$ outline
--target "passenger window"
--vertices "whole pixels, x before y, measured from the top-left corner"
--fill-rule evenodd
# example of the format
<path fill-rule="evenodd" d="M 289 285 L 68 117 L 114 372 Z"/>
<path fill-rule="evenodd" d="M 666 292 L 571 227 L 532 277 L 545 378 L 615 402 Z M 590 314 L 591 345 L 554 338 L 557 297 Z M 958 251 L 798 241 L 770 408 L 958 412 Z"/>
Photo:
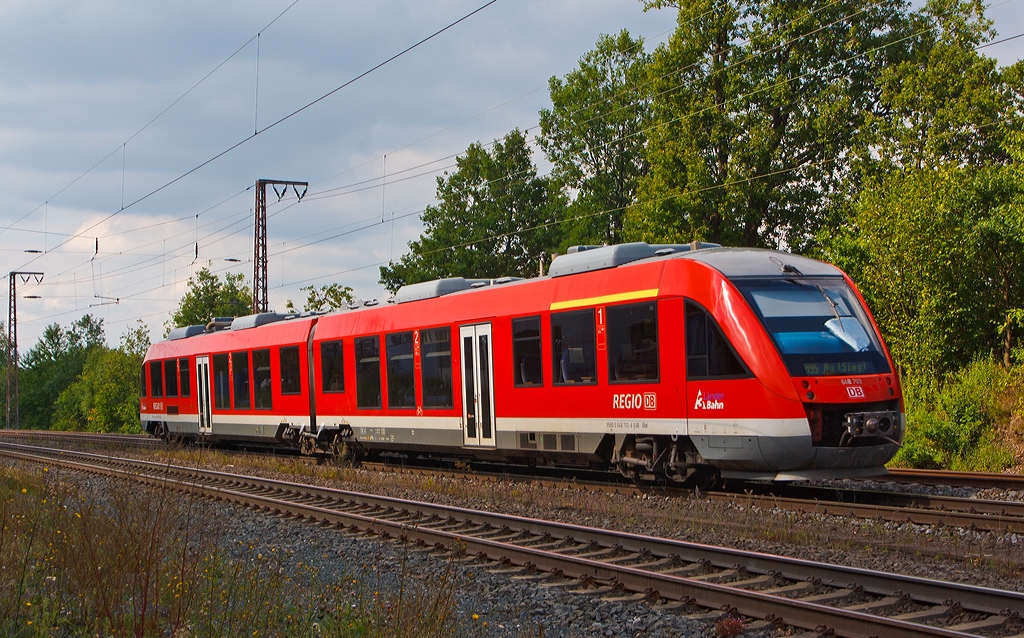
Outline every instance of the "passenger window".
<path fill-rule="evenodd" d="M 687 354 L 687 379 L 734 377 L 750 376 L 746 367 L 736 354 L 710 314 L 694 302 L 686 301 L 685 308 L 686 342 Z"/>
<path fill-rule="evenodd" d="M 253 391 L 256 409 L 272 409 L 272 389 L 270 357 L 270 350 L 257 350 L 252 352 L 253 378 L 253 382 L 254 386 Z"/>
<path fill-rule="evenodd" d="M 354 339 L 354 345 L 356 365 L 357 401 L 357 407 L 364 409 L 381 409 L 380 352 L 378 336 Z"/>
<path fill-rule="evenodd" d="M 387 350 L 388 404 L 389 408 L 416 408 L 414 377 L 413 340 L 412 332 L 405 332 L 386 336 L 386 346 Z"/>
<path fill-rule="evenodd" d="M 229 360 L 227 354 L 213 355 L 214 396 L 216 409 L 226 410 L 230 409 L 230 393 Z"/>
<path fill-rule="evenodd" d="M 656 303 L 645 303 L 622 306 L 607 307 L 607 343 L 609 367 L 609 382 L 636 381 L 656 381 L 659 377 L 659 365 Z"/>
<path fill-rule="evenodd" d="M 232 360 L 233 392 L 234 396 L 234 409 L 251 409 L 250 392 L 249 357 L 247 352 L 236 352 L 231 354 Z"/>
<path fill-rule="evenodd" d="M 326 393 L 333 392 L 344 392 L 343 361 L 343 345 L 342 341 L 321 342 L 320 346 L 322 391 Z"/>
<path fill-rule="evenodd" d="M 595 361 L 595 332 L 594 309 L 562 313 L 551 315 L 553 374 L 554 384 L 589 384 L 596 383 Z"/>
<path fill-rule="evenodd" d="M 141 368 L 140 381 L 140 397 L 144 398 L 147 397 L 147 384 L 146 367 L 144 364 Z"/>
<path fill-rule="evenodd" d="M 163 387 L 162 362 L 158 361 L 150 361 L 150 377 L 152 385 L 152 397 L 158 398 L 163 396 Z"/>
<path fill-rule="evenodd" d="M 190 373 L 189 358 L 183 358 L 179 359 L 180 395 L 182 397 L 190 397 Z"/>
<path fill-rule="evenodd" d="M 513 347 L 514 383 L 515 387 L 543 386 L 541 354 L 540 317 L 517 319 L 512 320 Z"/>
<path fill-rule="evenodd" d="M 283 347 L 279 349 L 280 359 L 281 387 L 282 394 L 301 394 L 301 389 L 299 355 L 299 351 L 297 346 Z"/>
<path fill-rule="evenodd" d="M 422 402 L 424 408 L 433 408 L 438 409 L 453 408 L 452 365 L 450 329 L 446 328 L 420 330 Z"/>
<path fill-rule="evenodd" d="M 166 397 L 177 397 L 178 393 L 177 380 L 178 380 L 177 361 L 176 359 L 172 359 L 164 361 L 164 368 L 166 387 Z"/>

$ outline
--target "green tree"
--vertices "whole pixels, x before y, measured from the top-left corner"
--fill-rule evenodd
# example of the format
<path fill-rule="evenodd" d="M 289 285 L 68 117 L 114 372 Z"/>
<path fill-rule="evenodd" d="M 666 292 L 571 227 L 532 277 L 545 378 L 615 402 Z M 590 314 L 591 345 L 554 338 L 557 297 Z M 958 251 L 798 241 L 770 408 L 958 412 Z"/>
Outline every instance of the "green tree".
<path fill-rule="evenodd" d="M 654 124 L 649 129 L 647 153 L 651 172 L 639 180 L 638 203 L 626 214 L 626 238 L 651 241 L 689 241 L 697 239 L 736 245 L 807 249 L 821 225 L 831 222 L 836 209 L 847 198 L 849 172 L 846 159 L 868 115 L 877 109 L 879 89 L 876 80 L 880 70 L 905 58 L 908 44 L 896 44 L 909 29 L 905 3 L 850 0 L 822 3 L 763 0 L 699 0 L 678 4 L 678 27 L 667 44 L 656 49 L 650 68 Z M 677 6 L 669 2 L 654 0 L 647 7 Z"/>
<path fill-rule="evenodd" d="M 879 175 L 893 170 L 921 168 L 945 163 L 977 167 L 992 163 L 1005 164 L 1009 159 L 1007 148 L 1008 134 L 1021 128 L 1017 118 L 1024 104 L 1021 79 L 1024 62 L 998 69 L 996 60 L 985 56 L 975 48 L 996 35 L 979 0 L 930 0 L 921 11 L 912 14 L 913 31 L 912 54 L 898 64 L 882 69 L 879 75 L 881 108 L 869 118 L 860 153 L 866 159 L 865 168 L 868 174 Z"/>
<path fill-rule="evenodd" d="M 333 283 L 319 288 L 313 285 L 307 286 L 299 289 L 307 293 L 306 300 L 302 312 L 319 312 L 339 309 L 344 307 L 353 300 L 351 287 Z M 285 307 L 290 311 L 294 311 L 295 307 L 292 301 L 288 300 Z"/>
<path fill-rule="evenodd" d="M 245 276 L 240 273 L 225 273 L 223 280 L 206 266 L 199 270 L 188 282 L 188 288 L 179 303 L 178 307 L 172 315 L 168 328 L 202 324 L 205 325 L 215 317 L 235 317 L 250 314 L 252 305 L 252 293 L 245 281 Z"/>
<path fill-rule="evenodd" d="M 117 349 L 102 347 L 92 349 L 88 354 L 80 376 L 60 394 L 56 402 L 54 417 L 54 429 L 80 431 L 129 433 L 140 431 L 139 416 L 139 371 L 149 344 L 149 330 L 140 321 L 136 327 L 125 332 Z"/>
<path fill-rule="evenodd" d="M 928 376 L 955 371 L 980 355 L 998 353 L 1007 363 L 1014 343 L 1008 322 L 1024 304 L 1024 232 L 1019 207 L 1024 185 L 1015 179 L 1007 167 L 993 166 L 977 169 L 947 164 L 937 167 L 892 172 L 867 188 L 855 205 L 855 225 L 829 244 L 824 256 L 852 274 L 866 296 L 896 361 L 909 374 Z"/>
<path fill-rule="evenodd" d="M 62 392 L 78 378 L 91 352 L 105 348 L 104 341 L 103 321 L 86 314 L 66 329 L 55 323 L 47 326 L 38 342 L 22 359 L 23 370 L 20 374 L 20 424 L 23 429 L 48 429 L 52 426 L 56 401 Z"/>
<path fill-rule="evenodd" d="M 490 153 L 481 144 L 472 144 L 457 162 L 458 168 L 454 173 L 438 178 L 437 205 L 427 207 L 421 218 L 425 229 L 418 240 L 409 243 L 410 250 L 398 263 L 381 267 L 381 283 L 393 292 L 405 284 L 452 276 L 491 278 L 506 276 L 531 276 L 536 273 L 542 253 L 558 249 L 560 233 L 556 222 L 564 206 L 564 201 L 552 179 L 538 177 L 525 136 L 515 129 L 502 140 L 496 140 Z"/>
<path fill-rule="evenodd" d="M 626 208 L 634 202 L 638 178 L 646 174 L 648 165 L 644 152 L 646 129 L 651 119 L 646 80 L 647 67 L 650 57 L 645 51 L 643 39 L 634 39 L 624 30 L 616 36 L 601 35 L 595 48 L 581 59 L 578 67 L 563 78 L 553 77 L 548 81 L 552 108 L 540 110 L 540 145 L 554 167 L 553 177 L 575 194 L 568 206 L 563 231 L 568 244 L 613 244 L 622 242 L 622 224 Z"/>

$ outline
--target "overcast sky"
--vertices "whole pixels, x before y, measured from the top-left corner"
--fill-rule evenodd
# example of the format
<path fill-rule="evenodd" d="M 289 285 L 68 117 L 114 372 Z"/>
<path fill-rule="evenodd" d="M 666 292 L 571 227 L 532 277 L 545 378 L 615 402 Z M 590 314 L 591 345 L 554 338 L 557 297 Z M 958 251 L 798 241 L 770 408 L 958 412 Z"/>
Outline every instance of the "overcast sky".
<path fill-rule="evenodd" d="M 674 29 L 674 10 L 644 12 L 637 0 L 501 0 L 402 57 L 239 146 L 155 194 L 150 193 L 473 10 L 486 0 L 341 2 L 277 0 L 160 3 L 117 0 L 0 0 L 0 171 L 3 204 L 0 208 L 0 270 L 43 271 L 43 284 L 18 283 L 19 350 L 29 350 L 49 322 L 68 324 L 88 311 L 104 319 L 111 344 L 140 317 L 158 340 L 192 273 L 204 265 L 251 276 L 253 184 L 257 178 L 309 181 L 309 193 L 300 205 L 291 191 L 279 204 L 271 191 L 268 228 L 270 307 L 283 311 L 287 298 L 302 306 L 304 285 L 336 282 L 352 287 L 361 299 L 383 297 L 377 266 L 399 257 L 421 230 L 416 213 L 433 201 L 437 178 L 472 141 L 490 142 L 517 127 L 535 132 L 538 110 L 548 105 L 547 79 L 571 71 L 600 35 L 626 29 L 656 45 Z M 997 0 L 989 11 L 1002 38 L 1024 32 L 1024 0 Z M 1024 37 L 984 50 L 1005 65 L 1024 57 Z"/>

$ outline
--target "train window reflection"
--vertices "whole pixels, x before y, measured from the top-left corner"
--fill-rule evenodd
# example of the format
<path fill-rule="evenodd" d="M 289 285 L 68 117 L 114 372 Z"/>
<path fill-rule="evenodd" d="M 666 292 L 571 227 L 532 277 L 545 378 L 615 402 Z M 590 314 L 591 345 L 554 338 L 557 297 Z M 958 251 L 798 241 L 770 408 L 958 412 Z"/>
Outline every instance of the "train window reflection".
<path fill-rule="evenodd" d="M 735 378 L 749 376 L 749 373 L 712 317 L 704 309 L 694 302 L 687 301 L 685 305 L 685 316 L 687 359 L 687 379 L 716 378 Z"/>
<path fill-rule="evenodd" d="M 234 409 L 251 409 L 250 392 L 250 384 L 249 359 L 248 352 L 236 352 L 232 354 L 232 370 L 234 402 Z"/>
<path fill-rule="evenodd" d="M 821 376 L 887 373 L 890 369 L 880 340 L 862 304 L 845 280 L 838 277 L 797 277 L 782 279 L 753 279 L 737 281 L 737 285 L 768 331 L 793 376 Z"/>
<path fill-rule="evenodd" d="M 512 320 L 513 346 L 514 384 L 517 387 L 534 387 L 543 385 L 541 357 L 540 317 L 528 318 Z"/>
<path fill-rule="evenodd" d="M 414 373 L 413 342 L 412 332 L 404 332 L 386 336 L 388 391 L 388 408 L 416 408 Z"/>
<path fill-rule="evenodd" d="M 354 339 L 354 346 L 356 363 L 357 407 L 363 409 L 381 409 L 380 352 L 378 336 Z"/>
<path fill-rule="evenodd" d="M 230 409 L 230 393 L 229 362 L 227 354 L 213 355 L 214 397 L 216 408 L 225 410 Z"/>
<path fill-rule="evenodd" d="M 257 350 L 252 352 L 253 376 L 253 391 L 256 409 L 272 409 L 272 389 L 270 355 L 270 350 Z"/>
<path fill-rule="evenodd" d="M 553 377 L 555 384 L 596 384 L 596 350 L 594 309 L 588 310 L 551 314 Z"/>
<path fill-rule="evenodd" d="M 190 397 L 190 373 L 189 358 L 182 358 L 178 360 L 179 365 L 180 385 L 180 397 Z"/>
<path fill-rule="evenodd" d="M 299 394 L 301 390 L 299 355 L 298 346 L 292 346 L 290 347 L 283 347 L 279 349 L 280 361 L 281 387 L 282 394 Z"/>
<path fill-rule="evenodd" d="M 168 397 L 177 397 L 178 393 L 177 380 L 178 380 L 177 361 L 176 359 L 172 359 L 164 361 L 164 366 L 166 389 L 165 395 Z"/>
<path fill-rule="evenodd" d="M 609 364 L 609 382 L 636 381 L 656 381 L 659 377 L 659 370 L 656 304 L 649 302 L 623 306 L 612 306 L 607 308 L 607 344 Z"/>
<path fill-rule="evenodd" d="M 146 367 L 144 364 L 141 369 L 140 380 L 140 396 L 144 398 L 147 397 L 147 384 Z"/>
<path fill-rule="evenodd" d="M 150 375 L 152 386 L 152 397 L 157 398 L 163 396 L 163 388 L 162 365 L 161 361 L 150 361 Z"/>
<path fill-rule="evenodd" d="M 322 342 L 320 346 L 321 362 L 321 379 L 322 391 L 326 393 L 344 391 L 343 356 L 343 341 Z"/>
<path fill-rule="evenodd" d="M 424 408 L 447 409 L 453 408 L 452 367 L 450 328 L 420 330 L 422 403 Z"/>

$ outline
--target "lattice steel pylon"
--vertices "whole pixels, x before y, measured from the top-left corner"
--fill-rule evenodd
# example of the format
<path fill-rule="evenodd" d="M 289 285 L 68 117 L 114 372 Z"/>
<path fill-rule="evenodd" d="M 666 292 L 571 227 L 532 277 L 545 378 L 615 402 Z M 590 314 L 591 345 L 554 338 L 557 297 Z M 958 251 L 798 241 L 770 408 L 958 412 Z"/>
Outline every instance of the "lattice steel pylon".
<path fill-rule="evenodd" d="M 267 219 L 266 188 L 268 184 L 273 186 L 279 201 L 283 198 L 290 186 L 300 202 L 308 190 L 308 182 L 260 179 L 256 183 L 254 233 L 254 268 L 252 313 L 268 312 L 268 266 L 267 243 Z M 283 186 L 283 190 L 279 192 L 276 186 Z M 300 194 L 298 190 L 299 186 L 303 188 Z"/>
<path fill-rule="evenodd" d="M 19 357 L 17 343 L 17 310 L 16 297 L 17 279 L 21 276 L 23 283 L 35 278 L 36 283 L 41 283 L 44 276 L 42 272 L 28 272 L 10 271 L 9 276 L 9 309 L 7 341 L 7 382 L 6 405 L 6 429 L 12 429 L 12 412 L 14 429 L 18 429 L 20 425 L 19 394 L 18 384 L 19 368 Z"/>

